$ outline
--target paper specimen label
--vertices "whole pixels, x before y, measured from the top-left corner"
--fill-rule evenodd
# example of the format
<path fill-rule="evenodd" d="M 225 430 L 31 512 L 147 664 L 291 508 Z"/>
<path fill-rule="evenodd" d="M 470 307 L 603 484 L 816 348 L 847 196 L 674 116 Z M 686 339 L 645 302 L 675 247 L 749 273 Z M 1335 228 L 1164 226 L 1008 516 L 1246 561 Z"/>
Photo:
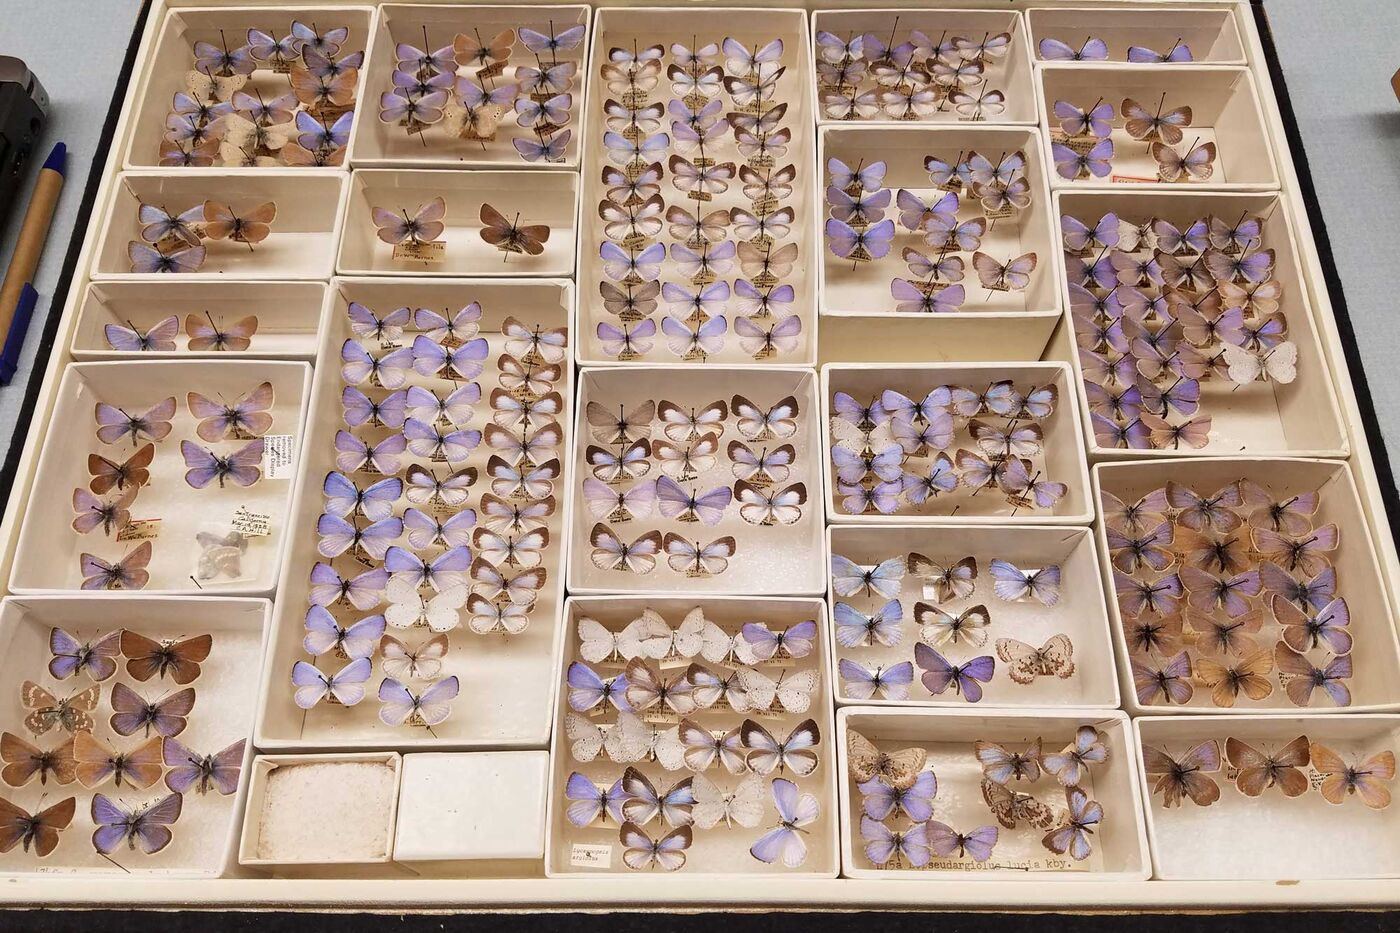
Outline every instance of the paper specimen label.
<path fill-rule="evenodd" d="M 270 528 L 271 516 L 253 511 L 244 506 L 239 506 L 235 511 L 231 523 L 232 528 L 246 537 L 266 536 L 270 534 Z"/>
<path fill-rule="evenodd" d="M 121 542 L 154 539 L 159 536 L 161 519 L 156 518 L 152 519 L 132 519 L 116 533 L 116 541 Z"/>
<path fill-rule="evenodd" d="M 577 868 L 611 868 L 612 844 L 592 844 L 576 843 L 571 846 L 570 859 L 570 866 Z"/>
<path fill-rule="evenodd" d="M 440 240 L 430 241 L 423 241 L 405 240 L 394 247 L 392 256 L 396 260 L 409 260 L 433 263 L 440 263 L 445 261 L 445 241 Z"/>
<path fill-rule="evenodd" d="M 296 447 L 294 435 L 280 434 L 278 435 L 265 435 L 262 468 L 263 476 L 268 479 L 289 479 L 294 476 Z"/>

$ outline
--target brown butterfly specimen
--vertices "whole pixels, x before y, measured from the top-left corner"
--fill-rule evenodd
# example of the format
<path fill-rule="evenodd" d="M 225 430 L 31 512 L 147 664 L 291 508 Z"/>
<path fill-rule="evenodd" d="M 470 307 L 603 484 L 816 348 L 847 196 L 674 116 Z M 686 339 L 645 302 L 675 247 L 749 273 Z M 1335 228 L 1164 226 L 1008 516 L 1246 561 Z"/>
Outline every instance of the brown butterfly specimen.
<path fill-rule="evenodd" d="M 453 39 L 454 58 L 458 64 L 470 67 L 484 67 L 496 62 L 503 62 L 509 59 L 516 40 L 516 30 L 507 28 L 484 42 L 478 30 L 474 30 L 471 36 L 459 33 Z"/>
<path fill-rule="evenodd" d="M 43 735 L 58 725 L 68 732 L 91 731 L 93 727 L 93 719 L 89 714 L 96 709 L 100 698 L 100 685 L 96 684 L 80 692 L 58 699 L 51 692 L 32 681 L 25 680 L 21 688 L 21 700 L 24 707 L 31 711 L 24 720 L 26 727 L 35 735 Z"/>
<path fill-rule="evenodd" d="M 1144 769 L 1149 778 L 1156 778 L 1152 790 L 1163 794 L 1163 807 L 1177 806 L 1188 796 L 1197 806 L 1208 806 L 1220 798 L 1219 785 L 1207 773 L 1220 771 L 1222 765 L 1219 743 L 1212 739 L 1193 746 L 1178 760 L 1163 750 L 1143 744 Z"/>
<path fill-rule="evenodd" d="M 121 652 L 127 659 L 127 673 L 142 683 L 154 677 L 163 678 L 168 674 L 175 683 L 182 686 L 194 681 L 201 674 L 201 663 L 207 659 L 212 648 L 212 635 L 204 634 L 180 640 L 165 639 L 158 641 L 130 630 L 123 630 L 121 641 Z"/>
<path fill-rule="evenodd" d="M 120 736 L 130 736 L 143 729 L 143 737 L 149 737 L 153 729 L 159 736 L 172 737 L 179 735 L 186 727 L 196 699 L 196 690 L 188 687 L 173 694 L 154 700 L 148 700 L 123 683 L 117 683 L 113 688 L 110 699 L 113 713 L 109 720 L 110 727 Z"/>
<path fill-rule="evenodd" d="M 1357 795 L 1366 806 L 1372 809 L 1384 809 L 1390 805 L 1392 793 L 1384 784 L 1394 779 L 1396 772 L 1396 760 L 1393 751 L 1384 750 L 1362 761 L 1347 762 L 1335 751 L 1318 743 L 1313 743 L 1310 750 L 1312 765 L 1323 777 L 1319 792 L 1331 804 L 1342 804 L 1348 796 Z"/>
<path fill-rule="evenodd" d="M 1022 820 L 1035 828 L 1048 829 L 1054 822 L 1054 813 L 1049 806 L 1029 794 L 1017 791 L 984 777 L 981 787 L 984 800 L 999 822 L 1008 829 L 1015 829 Z"/>
<path fill-rule="evenodd" d="M 227 239 L 249 245 L 262 242 L 270 233 L 270 226 L 277 214 L 277 203 L 270 201 L 259 205 L 243 216 L 237 215 L 229 205 L 207 199 L 204 203 L 204 215 L 205 219 L 204 234 L 211 239 L 218 240 Z"/>
<path fill-rule="evenodd" d="M 150 474 L 148 468 L 153 460 L 155 449 L 153 444 L 147 443 L 139 449 L 129 458 L 120 464 L 98 454 L 90 454 L 88 458 L 88 469 L 93 478 L 88 486 L 94 493 L 101 495 L 113 489 L 123 490 L 130 486 L 141 487 L 150 481 Z"/>
<path fill-rule="evenodd" d="M 71 784 L 76 778 L 74 755 L 74 739 L 70 737 L 53 749 L 44 750 L 7 731 L 0 734 L 0 758 L 5 764 L 0 776 L 7 785 L 14 787 L 26 786 L 37 773 L 42 785 L 46 785 L 51 773 L 58 785 Z"/>
<path fill-rule="evenodd" d="M 289 80 L 294 94 L 308 109 L 315 110 L 331 107 L 343 107 L 354 102 L 358 73 L 357 69 L 348 69 L 328 80 L 313 74 L 300 62 L 295 62 L 292 67 Z"/>
<path fill-rule="evenodd" d="M 1135 620 L 1125 620 L 1125 634 L 1131 651 L 1138 653 L 1151 653 L 1164 656 L 1176 653 L 1182 647 L 1183 623 L 1181 616 L 1163 618 L 1151 615 L 1144 615 Z"/>
<path fill-rule="evenodd" d="M 138 789 L 145 789 L 159 780 L 163 773 L 162 755 L 163 739 L 159 736 L 152 737 L 128 751 L 117 752 L 97 739 L 89 732 L 79 732 L 73 736 L 73 755 L 76 761 L 76 777 L 85 788 L 101 787 L 110 777 L 119 788 L 125 784 Z"/>
<path fill-rule="evenodd" d="M 1273 684 L 1268 675 L 1272 672 L 1274 665 L 1272 652 L 1265 647 L 1230 665 L 1214 658 L 1198 657 L 1194 669 L 1195 679 L 1202 685 L 1212 689 L 1212 699 L 1217 707 L 1228 708 L 1233 707 L 1242 693 L 1252 700 L 1263 700 L 1273 693 Z"/>
<path fill-rule="evenodd" d="M 544 250 L 544 244 L 549 239 L 551 228 L 543 224 L 520 226 L 518 212 L 514 221 L 509 221 L 491 205 L 483 203 L 479 214 L 483 227 L 479 234 L 485 242 L 506 253 L 523 253 L 533 256 L 540 255 Z"/>
<path fill-rule="evenodd" d="M 1298 797 L 1309 789 L 1309 780 L 1303 769 L 1310 763 L 1310 742 L 1304 734 L 1296 738 L 1275 753 L 1267 754 L 1233 737 L 1226 738 L 1226 756 L 1229 764 L 1236 769 L 1235 784 L 1240 791 L 1249 797 L 1259 797 L 1267 788 L 1277 785 L 1286 797 Z"/>
<path fill-rule="evenodd" d="M 75 797 L 69 797 L 44 810 L 33 814 L 0 797 L 0 854 L 7 853 L 22 844 L 26 853 L 33 844 L 36 855 L 41 858 L 50 854 L 58 844 L 60 832 L 70 824 L 75 813 L 76 801 Z"/>
<path fill-rule="evenodd" d="M 848 731 L 848 757 L 851 774 L 860 782 L 868 781 L 877 776 L 896 789 L 904 790 L 912 786 L 925 766 L 927 755 L 926 749 L 917 747 L 906 748 L 890 753 L 883 752 L 865 737 L 854 731 Z"/>

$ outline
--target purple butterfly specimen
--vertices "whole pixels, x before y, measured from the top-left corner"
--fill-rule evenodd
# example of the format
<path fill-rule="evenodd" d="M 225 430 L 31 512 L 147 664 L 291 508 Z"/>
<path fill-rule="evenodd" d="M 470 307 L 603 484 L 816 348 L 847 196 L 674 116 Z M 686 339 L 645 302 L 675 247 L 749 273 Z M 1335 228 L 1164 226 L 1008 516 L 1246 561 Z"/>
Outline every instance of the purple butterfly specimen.
<path fill-rule="evenodd" d="M 117 660 L 120 656 L 120 630 L 82 642 L 76 639 L 62 628 L 52 627 L 48 646 L 53 656 L 48 665 L 49 671 L 54 678 L 62 680 L 84 671 L 95 681 L 105 681 L 117 671 Z"/>
<path fill-rule="evenodd" d="M 197 271 L 206 259 L 206 248 L 201 245 L 172 250 L 169 254 L 139 241 L 130 241 L 128 245 L 128 256 L 131 263 L 130 272 L 143 274 L 158 273 L 187 273 Z"/>
<path fill-rule="evenodd" d="M 921 504 L 941 494 L 951 492 L 957 488 L 959 480 L 952 462 L 945 453 L 940 452 L 926 472 L 905 472 L 901 475 L 898 484 L 902 493 L 910 503 Z"/>
<path fill-rule="evenodd" d="M 256 61 L 274 63 L 290 63 L 298 54 L 294 39 L 290 34 L 279 39 L 273 35 L 257 28 L 249 28 L 247 35 L 247 46 L 250 53 Z"/>
<path fill-rule="evenodd" d="M 817 821 L 820 815 L 819 800 L 813 794 L 800 794 L 796 784 L 784 778 L 772 780 L 772 794 L 779 821 L 777 826 L 760 837 L 749 850 L 758 861 L 770 864 L 779 860 L 788 868 L 795 868 L 804 863 L 807 851 L 802 835 L 809 831 L 804 828 Z"/>
<path fill-rule="evenodd" d="M 884 449 L 869 455 L 854 452 L 844 447 L 833 447 L 831 452 L 833 464 L 836 470 L 838 481 L 845 484 L 860 484 L 866 477 L 873 475 L 885 482 L 895 482 L 900 476 L 904 450 L 897 445 L 892 445 Z"/>
<path fill-rule="evenodd" d="M 1353 663 L 1351 654 L 1329 657 L 1323 667 L 1319 668 L 1304 655 L 1294 650 L 1287 643 L 1279 642 L 1275 647 L 1274 656 L 1276 665 L 1290 700 L 1298 707 L 1309 707 L 1314 690 L 1322 688 L 1338 707 L 1350 706 L 1352 699 L 1350 688 L 1345 682 L 1353 676 Z"/>
<path fill-rule="evenodd" d="M 195 690 L 189 687 L 155 701 L 147 701 L 124 683 L 116 683 L 109 698 L 114 712 L 110 719 L 111 728 L 120 735 L 129 736 L 142 729 L 148 738 L 153 728 L 160 735 L 167 738 L 180 734 L 187 726 L 187 718 L 194 706 L 196 697 Z"/>
<path fill-rule="evenodd" d="M 328 606 L 344 601 L 361 610 L 367 610 L 378 606 L 383 600 L 389 574 L 382 567 L 363 572 L 348 580 L 341 577 L 329 564 L 318 562 L 313 567 L 310 574 L 310 590 L 308 599 L 313 605 Z"/>
<path fill-rule="evenodd" d="M 163 760 L 168 769 L 165 778 L 166 786 L 176 794 L 186 794 L 192 790 L 203 796 L 213 787 L 220 795 L 229 796 L 237 791 L 246 743 L 246 739 L 240 739 L 218 752 L 208 755 L 200 755 L 173 738 L 167 738 L 163 744 Z"/>
<path fill-rule="evenodd" d="M 900 868 L 906 865 L 913 868 L 922 868 L 928 864 L 931 854 L 928 835 L 928 827 L 922 823 L 917 823 L 901 831 L 892 830 L 882 822 L 863 814 L 860 823 L 865 855 L 872 864 Z"/>
<path fill-rule="evenodd" d="M 1080 787 L 1067 787 L 1066 794 L 1068 808 L 1063 824 L 1047 833 L 1041 841 L 1046 848 L 1058 854 L 1068 854 L 1077 861 L 1087 859 L 1091 852 L 1090 836 L 1103 817 L 1103 808 L 1097 801 L 1091 800 Z"/>
<path fill-rule="evenodd" d="M 174 339 L 179 332 L 179 318 L 172 314 L 158 322 L 144 333 L 129 322 L 126 327 L 112 322 L 104 326 L 104 337 L 112 349 L 124 352 L 171 352 L 177 348 Z"/>
<path fill-rule="evenodd" d="M 1150 449 L 1152 445 L 1149 429 L 1139 416 L 1124 424 L 1120 424 L 1096 412 L 1091 412 L 1091 422 L 1096 441 L 1100 447 L 1136 449 Z"/>
<path fill-rule="evenodd" d="M 313 152 L 322 148 L 338 149 L 344 147 L 348 142 L 354 116 L 354 111 L 347 111 L 330 124 L 316 118 L 303 109 L 297 113 L 295 123 L 299 134 L 297 140 L 302 147 Z"/>
<path fill-rule="evenodd" d="M 552 135 L 547 141 L 538 137 L 519 137 L 512 140 L 513 145 L 524 160 L 528 162 L 544 161 L 550 163 L 563 162 L 571 139 L 572 129 L 566 129 Z"/>
<path fill-rule="evenodd" d="M 831 251 L 840 258 L 848 258 L 858 262 L 882 258 L 889 253 L 895 232 L 894 220 L 887 219 L 859 231 L 839 219 L 829 218 L 826 222 L 825 231 Z"/>
<path fill-rule="evenodd" d="M 559 51 L 567 51 L 576 48 L 583 40 L 587 26 L 583 24 L 576 25 L 556 34 L 551 23 L 547 34 L 525 27 L 519 28 L 517 32 L 521 42 L 530 51 L 538 55 L 549 53 L 552 58 Z"/>
<path fill-rule="evenodd" d="M 518 125 L 531 129 L 540 123 L 560 127 L 569 122 L 573 99 L 571 94 L 566 93 L 553 96 L 543 101 L 538 101 L 528 97 L 515 98 L 514 105 Z"/>
<path fill-rule="evenodd" d="M 1112 121 L 1115 115 L 1115 109 L 1111 103 L 1100 101 L 1087 111 L 1065 101 L 1057 100 L 1054 105 L 1054 115 L 1060 122 L 1060 126 L 1064 133 L 1072 137 L 1089 136 L 1099 139 L 1107 139 L 1112 131 Z"/>
<path fill-rule="evenodd" d="M 1077 49 L 1060 40 L 1047 37 L 1040 40 L 1039 47 L 1039 55 L 1041 59 L 1053 61 L 1102 61 L 1108 58 L 1108 48 L 1104 40 L 1089 36 Z"/>
<path fill-rule="evenodd" d="M 1071 180 L 1078 179 L 1086 174 L 1101 178 L 1109 174 L 1114 153 L 1114 147 L 1112 139 L 1102 139 L 1087 152 L 1082 154 L 1060 143 L 1052 143 L 1052 156 L 1057 172 L 1061 177 Z"/>
<path fill-rule="evenodd" d="M 619 674 L 606 680 L 598 676 L 588 665 L 575 661 L 568 667 L 566 677 L 569 688 L 569 707 L 577 712 L 587 712 L 606 701 L 610 703 L 620 712 L 632 712 L 626 697 L 628 682 L 626 674 Z"/>
<path fill-rule="evenodd" d="M 1026 571 L 1005 560 L 997 558 L 990 562 L 990 573 L 994 580 L 994 591 L 999 598 L 1005 601 L 1014 602 L 1030 597 L 1050 608 L 1058 603 L 1060 595 L 1061 569 L 1058 564 L 1051 564 L 1033 571 Z"/>
<path fill-rule="evenodd" d="M 785 629 L 777 631 L 770 630 L 765 624 L 752 622 L 746 623 L 741 627 L 741 637 L 747 646 L 746 652 L 761 661 L 769 660 L 776 656 L 800 659 L 810 654 L 814 646 L 818 631 L 816 621 L 806 620 L 792 625 Z"/>
<path fill-rule="evenodd" d="M 105 794 L 96 793 L 91 802 L 91 818 L 96 827 L 92 837 L 93 846 L 99 854 L 110 855 L 125 841 L 130 851 L 135 851 L 139 843 L 142 852 L 149 855 L 159 852 L 171 842 L 173 835 L 169 827 L 177 821 L 181 814 L 183 797 L 178 793 L 172 793 L 154 802 L 130 810 L 108 798 Z"/>
<path fill-rule="evenodd" d="M 419 550 L 435 546 L 453 548 L 466 546 L 476 525 L 476 513 L 470 509 L 466 509 L 443 520 L 415 508 L 410 507 L 404 510 L 403 519 L 409 544 Z"/>
<path fill-rule="evenodd" d="M 341 472 L 330 471 L 323 480 L 323 491 L 327 511 L 343 518 L 355 513 L 361 514 L 372 521 L 378 521 L 389 517 L 392 513 L 394 504 L 402 494 L 403 482 L 394 476 L 374 483 L 362 490 Z"/>
<path fill-rule="evenodd" d="M 733 498 L 732 490 L 727 486 L 720 486 L 703 493 L 693 490 L 687 491 L 669 476 L 660 476 L 656 484 L 657 506 L 662 515 L 668 518 L 678 518 L 690 516 L 708 526 L 713 526 L 719 523 Z"/>
<path fill-rule="evenodd" d="M 384 565 L 394 579 L 406 579 L 416 587 L 431 585 L 434 590 L 441 591 L 464 581 L 472 562 L 471 550 L 464 546 L 454 547 L 427 561 L 400 546 L 391 546 L 385 554 Z"/>
<path fill-rule="evenodd" d="M 372 672 L 372 661 L 366 657 L 352 661 L 334 674 L 325 673 L 306 661 L 299 661 L 294 664 L 291 680 L 294 686 L 294 700 L 301 709 L 311 709 L 324 699 L 345 706 L 354 706 L 363 700 L 365 692 L 364 684 Z"/>
<path fill-rule="evenodd" d="M 485 338 L 478 338 L 456 347 L 445 347 L 424 335 L 418 335 L 412 346 L 413 369 L 420 374 L 429 376 L 442 374 L 447 370 L 446 377 L 470 382 L 481 374 L 490 348 Z"/>
<path fill-rule="evenodd" d="M 449 102 L 446 91 L 438 90 L 419 96 L 405 96 L 406 90 L 401 88 L 391 92 L 381 92 L 379 120 L 387 124 L 406 124 L 412 132 L 420 132 L 427 126 L 438 123 L 443 118 L 443 107 Z"/>
<path fill-rule="evenodd" d="M 915 662 L 924 672 L 921 679 L 925 687 L 934 695 L 941 695 L 951 687 L 969 703 L 979 702 L 983 695 L 982 684 L 991 681 L 995 668 L 995 659 L 989 655 L 979 656 L 961 665 L 953 665 L 941 654 L 923 642 L 915 644 Z"/>
<path fill-rule="evenodd" d="M 317 657 L 333 650 L 349 659 L 367 658 L 372 657 L 385 630 L 386 620 L 382 615 L 374 615 L 358 621 L 346 628 L 341 626 L 325 607 L 312 604 L 303 621 L 307 633 L 304 637 L 303 646 L 307 653 Z"/>
<path fill-rule="evenodd" d="M 1077 251 L 1117 247 L 1120 237 L 1120 225 L 1117 215 L 1111 211 L 1104 214 L 1092 228 L 1076 218 L 1064 213 L 1060 219 L 1065 246 L 1069 249 Z"/>
<path fill-rule="evenodd" d="M 968 857 L 977 862 L 985 862 L 991 855 L 999 837 L 998 826 L 988 825 L 977 828 L 966 834 L 957 832 L 947 825 L 936 820 L 931 820 L 926 824 L 929 844 L 934 853 L 941 858 L 955 857 L 959 858 Z"/>
<path fill-rule="evenodd" d="M 898 498 L 902 491 L 899 481 L 879 483 L 869 488 L 863 486 L 838 482 L 837 492 L 842 498 L 842 508 L 849 514 L 860 514 L 870 511 L 886 514 L 893 514 L 898 509 Z"/>
<path fill-rule="evenodd" d="M 895 310 L 902 313 L 951 313 L 957 311 L 965 301 L 965 287 L 959 284 L 936 290 L 926 290 L 919 285 L 904 278 L 896 277 L 891 281 L 890 292 L 896 303 Z"/>
<path fill-rule="evenodd" d="M 580 828 L 589 826 L 601 818 L 605 820 L 610 818 L 620 825 L 623 821 L 622 806 L 630 798 L 623 788 L 621 779 L 616 780 L 610 788 L 601 789 L 580 772 L 572 772 L 567 781 L 564 797 L 570 802 L 566 810 L 566 816 L 573 825 Z"/>
<path fill-rule="evenodd" d="M 396 474 L 399 469 L 399 457 L 406 449 L 407 441 L 402 433 L 393 434 L 372 446 L 349 432 L 338 431 L 335 438 L 335 446 L 337 450 L 336 465 L 342 472 L 371 472 L 386 475 Z"/>
<path fill-rule="evenodd" d="M 437 424 L 429 424 L 412 418 L 405 420 L 403 434 L 409 450 L 417 456 L 432 459 L 442 458 L 451 463 L 464 462 L 481 442 L 481 432 L 476 430 L 449 430 L 445 434 Z"/>
<path fill-rule="evenodd" d="M 356 554 L 362 553 L 376 560 L 383 560 L 390 543 L 402 534 L 402 520 L 393 516 L 361 528 L 342 518 L 324 512 L 318 520 L 317 530 L 319 535 L 318 550 L 323 557 L 332 558 L 351 550 Z"/>
<path fill-rule="evenodd" d="M 359 302 L 351 301 L 347 309 L 347 317 L 350 323 L 352 333 L 361 340 L 373 340 L 389 344 L 395 343 L 402 338 L 405 326 L 410 322 L 411 310 L 407 307 L 400 307 L 388 313 L 382 318 L 378 317 L 373 310 Z M 342 349 L 342 360 L 346 359 Z"/>
<path fill-rule="evenodd" d="M 1150 705 L 1160 697 L 1167 703 L 1186 704 L 1194 696 L 1194 687 L 1191 680 L 1192 668 L 1190 655 L 1182 650 L 1163 666 L 1154 668 L 1136 659 L 1130 661 L 1136 696 L 1141 705 Z"/>
<path fill-rule="evenodd" d="M 399 347 L 377 359 L 356 340 L 347 338 L 342 345 L 340 357 L 342 361 L 341 374 L 345 382 L 352 385 L 361 385 L 368 379 L 371 385 L 378 385 L 388 389 L 399 389 L 405 384 L 410 366 L 416 363 L 413 350 L 407 347 Z"/>
<path fill-rule="evenodd" d="M 877 696 L 881 699 L 896 701 L 906 699 L 913 681 L 914 669 L 911 662 L 905 661 L 887 667 L 879 666 L 871 670 L 846 658 L 842 658 L 838 663 L 838 672 L 842 680 L 843 695 L 858 700 L 868 700 Z"/>
<path fill-rule="evenodd" d="M 837 641 L 844 647 L 851 648 L 878 644 L 889 647 L 899 644 L 903 636 L 902 628 L 903 610 L 899 600 L 891 599 L 873 614 L 867 616 L 845 602 L 835 602 L 833 613 Z"/>
<path fill-rule="evenodd" d="M 341 399 L 344 422 L 351 427 L 359 427 L 366 424 L 401 429 L 407 416 L 408 393 L 403 390 L 395 391 L 377 402 L 353 386 L 345 386 L 342 391 Z"/>
<path fill-rule="evenodd" d="M 1189 47 L 1178 39 L 1165 54 L 1146 47 L 1131 45 L 1127 53 L 1127 60 L 1132 63 L 1149 63 L 1156 64 L 1193 62 L 1193 56 Z"/>
<path fill-rule="evenodd" d="M 888 167 L 886 161 L 877 161 L 866 165 L 860 164 L 853 170 L 839 159 L 832 157 L 828 159 L 827 168 L 832 177 L 832 184 L 839 188 L 848 190 L 858 186 L 865 191 L 873 191 L 880 188 Z"/>
<path fill-rule="evenodd" d="M 920 823 L 930 819 L 933 811 L 932 802 L 937 793 L 938 783 L 933 771 L 925 770 L 920 772 L 912 785 L 906 789 L 898 789 L 887 783 L 878 775 L 863 783 L 857 785 L 862 795 L 862 810 L 865 816 L 883 822 L 900 811 L 913 822 Z"/>
<path fill-rule="evenodd" d="M 453 675 L 429 684 L 421 693 L 416 694 L 397 679 L 386 677 L 379 686 L 378 697 L 381 701 L 379 719 L 388 726 L 398 726 L 407 723 L 423 725 L 430 729 L 446 720 L 451 713 L 451 701 L 457 697 L 460 689 L 459 678 Z"/>
<path fill-rule="evenodd" d="M 150 541 L 143 541 L 119 561 L 110 563 L 89 553 L 80 553 L 80 571 L 83 577 L 81 588 L 85 590 L 98 590 L 143 589 L 149 581 L 149 574 L 146 568 L 151 558 L 152 548 Z"/>
<path fill-rule="evenodd" d="M 97 438 L 105 444 L 116 444 L 129 435 L 134 447 L 142 439 L 161 440 L 168 436 L 172 429 L 171 420 L 174 416 L 176 407 L 175 398 L 171 396 L 142 413 L 133 415 L 120 408 L 100 402 L 95 404 L 95 418 L 98 424 Z"/>
<path fill-rule="evenodd" d="M 227 456 L 218 455 L 187 440 L 181 442 L 181 450 L 186 466 L 185 480 L 193 489 L 204 489 L 217 478 L 220 488 L 225 488 L 227 481 L 242 487 L 251 486 L 261 478 L 261 464 L 265 446 L 263 438 L 256 438 Z"/>

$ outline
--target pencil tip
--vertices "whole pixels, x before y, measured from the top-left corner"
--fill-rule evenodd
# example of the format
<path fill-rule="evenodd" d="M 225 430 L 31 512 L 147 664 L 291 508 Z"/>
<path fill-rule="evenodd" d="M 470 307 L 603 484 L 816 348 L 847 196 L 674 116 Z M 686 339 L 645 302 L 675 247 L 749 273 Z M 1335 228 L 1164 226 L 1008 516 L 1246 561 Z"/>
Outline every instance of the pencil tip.
<path fill-rule="evenodd" d="M 53 169 L 63 175 L 66 165 L 66 154 L 67 156 L 66 144 L 62 142 L 57 142 L 51 150 L 43 165 L 43 169 Z"/>

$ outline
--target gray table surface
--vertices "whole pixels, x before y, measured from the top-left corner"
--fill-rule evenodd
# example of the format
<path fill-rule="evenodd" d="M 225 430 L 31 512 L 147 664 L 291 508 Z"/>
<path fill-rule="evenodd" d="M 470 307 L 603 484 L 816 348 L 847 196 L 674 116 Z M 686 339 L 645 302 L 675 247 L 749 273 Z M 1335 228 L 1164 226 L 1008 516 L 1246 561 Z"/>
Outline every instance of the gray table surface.
<path fill-rule="evenodd" d="M 1304 143 L 1384 435 L 1393 460 L 1400 464 L 1400 345 L 1391 275 L 1400 257 L 1400 106 L 1389 86 L 1390 75 L 1400 64 L 1400 54 L 1390 54 L 1394 39 L 1400 36 L 1400 3 L 1371 0 L 1266 0 L 1265 4 Z M 54 101 L 48 140 L 66 140 L 70 153 L 70 173 L 36 285 L 42 295 L 20 369 L 11 385 L 0 390 L 0 439 L 9 439 L 39 341 L 37 336 L 50 303 L 117 74 L 141 4 L 140 0 L 0 0 L 0 53 L 23 57 L 39 75 Z M 21 210 L 0 233 L 0 261 L 7 262 Z M 1338 55 L 1346 59 L 1339 71 Z"/>

